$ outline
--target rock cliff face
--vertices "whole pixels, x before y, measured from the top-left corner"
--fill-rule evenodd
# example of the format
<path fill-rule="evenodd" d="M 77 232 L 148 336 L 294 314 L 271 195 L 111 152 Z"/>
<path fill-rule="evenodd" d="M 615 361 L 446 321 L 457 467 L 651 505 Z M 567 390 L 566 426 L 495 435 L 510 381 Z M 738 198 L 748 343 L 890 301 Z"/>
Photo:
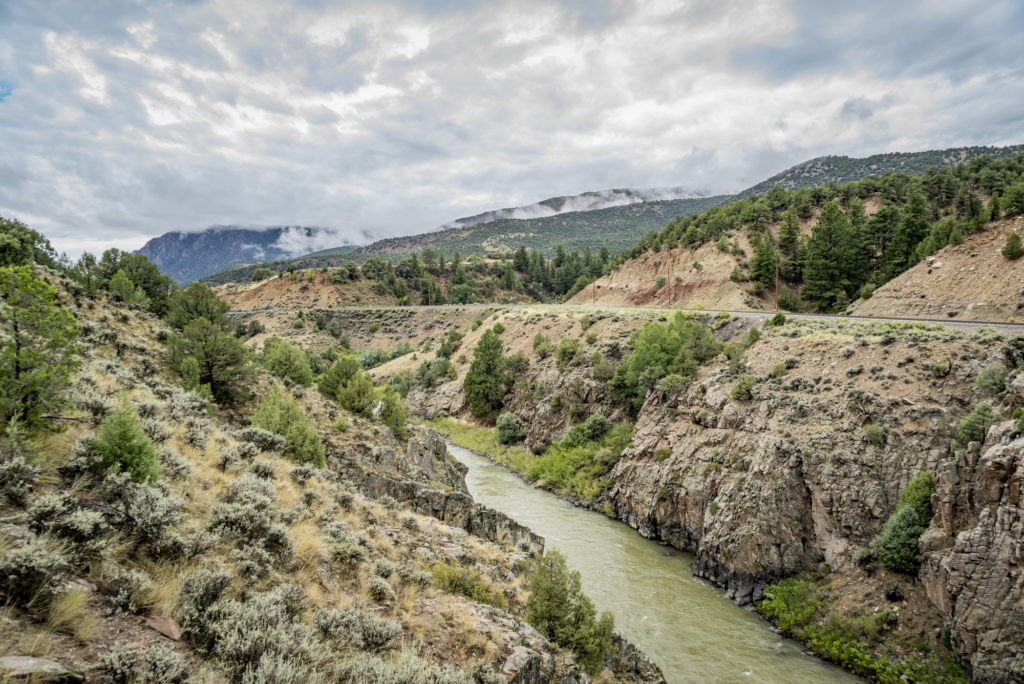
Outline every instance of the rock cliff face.
<path fill-rule="evenodd" d="M 1024 436 L 1016 432 L 1014 423 L 1008 422 L 990 429 L 984 450 L 974 442 L 956 463 L 950 463 L 938 471 L 937 492 L 933 500 L 937 515 L 921 542 L 926 553 L 921 575 L 929 596 L 944 614 L 949 625 L 954 652 L 971 666 L 974 680 L 991 682 L 1018 682 L 1024 680 L 1024 495 Z"/>
<path fill-rule="evenodd" d="M 739 604 L 758 600 L 766 583 L 825 563 L 834 569 L 851 563 L 854 552 L 868 544 L 895 507 L 899 492 L 915 474 L 944 467 L 950 458 L 946 451 L 956 420 L 967 412 L 977 391 L 970 382 L 977 369 L 1000 352 L 968 339 L 958 342 L 963 354 L 954 371 L 938 378 L 932 364 L 946 357 L 951 343 L 924 331 L 858 335 L 855 327 L 846 332 L 792 330 L 798 336 L 772 332 L 749 351 L 749 369 L 759 378 L 750 401 L 737 401 L 729 392 L 738 379 L 725 368 L 713 369 L 676 396 L 651 395 L 638 418 L 634 440 L 613 471 L 612 504 L 621 518 L 646 536 L 663 539 L 697 554 L 693 572 L 725 588 Z M 776 361 L 795 367 L 775 378 L 766 372 Z M 870 423 L 882 428 L 884 436 L 872 442 L 864 428 Z"/>

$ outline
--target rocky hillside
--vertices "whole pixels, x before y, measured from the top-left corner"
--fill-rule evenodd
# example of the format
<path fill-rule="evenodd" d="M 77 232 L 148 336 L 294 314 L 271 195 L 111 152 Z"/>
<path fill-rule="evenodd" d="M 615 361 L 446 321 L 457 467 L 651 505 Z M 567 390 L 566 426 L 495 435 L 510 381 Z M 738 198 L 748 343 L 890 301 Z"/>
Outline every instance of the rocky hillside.
<path fill-rule="evenodd" d="M 1001 253 L 1011 230 L 1024 236 L 1024 216 L 991 223 L 983 232 L 968 235 L 960 245 L 949 245 L 875 291 L 871 298 L 856 301 L 848 312 L 854 315 L 1000 321 L 1024 321 L 1024 259 L 1008 260 Z"/>
<path fill-rule="evenodd" d="M 327 449 L 323 469 L 285 458 L 285 437 L 249 426 L 255 399 L 266 396 L 277 380 L 257 369 L 248 384 L 251 397 L 220 407 L 181 387 L 178 375 L 167 365 L 164 340 L 174 333 L 161 320 L 90 293 L 51 272 L 61 303 L 76 317 L 83 336 L 82 365 L 74 376 L 70 406 L 58 417 L 66 429 L 33 441 L 9 432 L 0 445 L 0 601 L 0 679 L 57 677 L 67 681 L 363 681 L 544 682 L 583 678 L 571 655 L 547 641 L 524 621 L 525 574 L 544 541 L 501 515 L 476 505 L 464 490 L 464 468 L 447 455 L 442 439 L 418 427 L 403 441 L 379 423 L 349 413 L 315 392 L 291 385 L 288 391 Z M 137 480 L 104 467 L 111 431 L 140 429 L 130 437 L 133 450 L 154 443 L 157 465 Z M 609 660 L 637 670 L 605 671 L 602 677 L 625 681 L 659 681 L 658 671 L 619 639 Z"/>
<path fill-rule="evenodd" d="M 956 658 L 979 681 L 1015 681 L 1024 674 L 1018 655 L 1023 647 L 1018 590 L 1021 561 L 1011 551 L 1022 543 L 1013 459 L 1021 442 L 1014 427 L 989 435 L 989 441 L 1006 445 L 980 459 L 981 445 L 957 445 L 957 423 L 982 401 L 992 401 L 1003 410 L 1021 402 L 1019 351 L 995 333 L 964 334 L 937 326 L 790 321 L 779 327 L 766 327 L 738 364 L 721 357 L 703 367 L 694 381 L 651 392 L 636 418 L 631 442 L 593 487 L 570 489 L 576 501 L 618 517 L 645 535 L 695 553 L 694 573 L 721 587 L 738 603 L 758 603 L 775 581 L 792 576 L 806 577 L 812 616 L 835 629 L 838 641 L 811 644 L 816 651 L 872 677 L 882 670 L 859 670 L 834 648 L 838 642 L 860 650 L 880 669 L 893 657 L 905 673 L 926 662 L 939 669 L 948 642 Z M 462 387 L 473 348 L 487 325 L 504 324 L 505 353 L 524 352 L 530 361 L 502 402 L 521 427 L 524 446 L 538 455 L 596 412 L 620 423 L 630 418 L 589 359 L 595 350 L 615 365 L 630 349 L 630 333 L 645 321 L 597 310 L 555 313 L 499 312 L 475 330 L 468 330 L 452 360 L 455 374 L 432 389 L 412 388 L 406 398 L 410 408 L 426 416 L 456 417 L 473 424 Z M 880 568 L 869 550 L 910 480 L 926 472 L 939 484 L 937 514 L 922 542 L 924 587 L 905 575 Z M 538 332 L 556 340 L 576 340 L 583 352 L 565 360 L 537 355 L 530 342 Z M 996 393 L 977 384 L 981 370 L 995 364 L 1011 369 L 1005 392 Z M 373 370 L 379 381 L 415 369 L 431 355 L 398 359 Z M 727 317 L 707 317 L 719 338 L 737 341 L 745 329 Z M 524 454 L 506 462 L 527 472 L 534 457 Z M 887 621 L 881 633 L 857 626 L 878 620 Z"/>
<path fill-rule="evenodd" d="M 327 229 L 293 226 L 248 229 L 229 226 L 213 226 L 202 231 L 192 232 L 169 232 L 150 240 L 135 253 L 146 255 L 164 273 L 183 285 L 241 263 L 256 263 L 293 257 L 314 251 L 327 242 L 331 244 L 339 241 Z"/>
<path fill-rule="evenodd" d="M 1024 154 L 1024 144 L 1004 147 L 992 147 L 980 146 L 956 148 L 909 153 L 884 153 L 862 158 L 853 158 L 845 156 L 823 156 L 799 164 L 769 178 L 735 195 L 737 199 L 764 194 L 777 185 L 789 190 L 804 187 L 816 187 L 833 183 L 838 185 L 858 180 L 870 175 L 880 176 L 890 172 L 920 175 L 930 168 L 957 165 L 982 156 L 987 156 L 996 159 Z"/>

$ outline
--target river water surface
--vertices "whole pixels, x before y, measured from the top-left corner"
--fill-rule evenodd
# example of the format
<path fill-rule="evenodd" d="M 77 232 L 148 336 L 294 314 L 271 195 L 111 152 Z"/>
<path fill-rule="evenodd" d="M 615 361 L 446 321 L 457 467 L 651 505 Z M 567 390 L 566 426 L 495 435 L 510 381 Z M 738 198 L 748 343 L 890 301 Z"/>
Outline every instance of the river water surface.
<path fill-rule="evenodd" d="M 747 682 L 782 683 L 851 682 L 861 681 L 837 667 L 803 654 L 798 645 L 777 635 L 755 614 L 730 602 L 722 591 L 690 575 L 692 556 L 646 539 L 627 526 L 598 513 L 577 508 L 548 492 L 532 487 L 510 471 L 469 450 L 449 443 L 449 453 L 470 468 L 465 481 L 475 501 L 504 513 L 545 538 L 547 548 L 555 548 L 566 555 L 569 565 L 581 573 L 583 588 L 599 609 L 614 612 L 617 630 L 652 658 L 662 669 L 669 682 Z"/>

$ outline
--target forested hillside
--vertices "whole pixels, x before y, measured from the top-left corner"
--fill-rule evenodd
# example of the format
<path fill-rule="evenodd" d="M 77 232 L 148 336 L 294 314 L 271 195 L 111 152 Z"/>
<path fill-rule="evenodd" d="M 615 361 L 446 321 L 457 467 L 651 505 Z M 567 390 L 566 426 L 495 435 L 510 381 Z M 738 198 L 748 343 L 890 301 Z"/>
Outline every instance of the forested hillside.
<path fill-rule="evenodd" d="M 774 289 L 777 271 L 781 282 L 779 303 L 783 308 L 794 310 L 842 311 L 857 297 L 869 298 L 873 291 L 948 244 L 960 244 L 967 236 L 984 229 L 987 222 L 1024 213 L 1024 155 L 1000 160 L 984 157 L 953 167 L 931 168 L 921 176 L 900 173 L 874 176 L 846 184 L 788 190 L 776 185 L 762 197 L 754 196 L 692 216 L 673 219 L 661 232 L 651 233 L 622 257 L 622 261 L 681 246 L 695 247 L 713 242 L 720 251 L 737 253 L 734 238 L 742 233 L 755 248 L 745 268 L 737 267 L 733 279 L 753 282 L 755 296 Z M 864 202 L 873 197 L 882 204 L 869 218 Z M 801 233 L 800 223 L 817 216 L 809 235 Z"/>

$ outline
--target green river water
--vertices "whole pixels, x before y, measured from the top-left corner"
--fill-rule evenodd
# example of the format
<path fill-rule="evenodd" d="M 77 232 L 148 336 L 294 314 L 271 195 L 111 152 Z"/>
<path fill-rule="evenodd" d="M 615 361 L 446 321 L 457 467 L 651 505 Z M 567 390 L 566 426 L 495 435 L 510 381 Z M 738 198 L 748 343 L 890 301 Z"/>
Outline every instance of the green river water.
<path fill-rule="evenodd" d="M 600 610 L 611 610 L 615 615 L 616 629 L 652 658 L 662 669 L 668 682 L 749 682 L 780 683 L 856 682 L 861 680 L 836 667 L 804 654 L 798 645 L 777 635 L 754 612 L 736 606 L 718 589 L 690 575 L 692 556 L 644 538 L 627 526 L 598 513 L 577 508 L 552 494 L 530 486 L 510 471 L 473 452 L 449 443 L 449 452 L 469 468 L 466 483 L 475 501 L 509 515 L 545 538 L 547 548 L 556 548 L 566 555 L 570 566 L 580 571 L 584 589 Z"/>

